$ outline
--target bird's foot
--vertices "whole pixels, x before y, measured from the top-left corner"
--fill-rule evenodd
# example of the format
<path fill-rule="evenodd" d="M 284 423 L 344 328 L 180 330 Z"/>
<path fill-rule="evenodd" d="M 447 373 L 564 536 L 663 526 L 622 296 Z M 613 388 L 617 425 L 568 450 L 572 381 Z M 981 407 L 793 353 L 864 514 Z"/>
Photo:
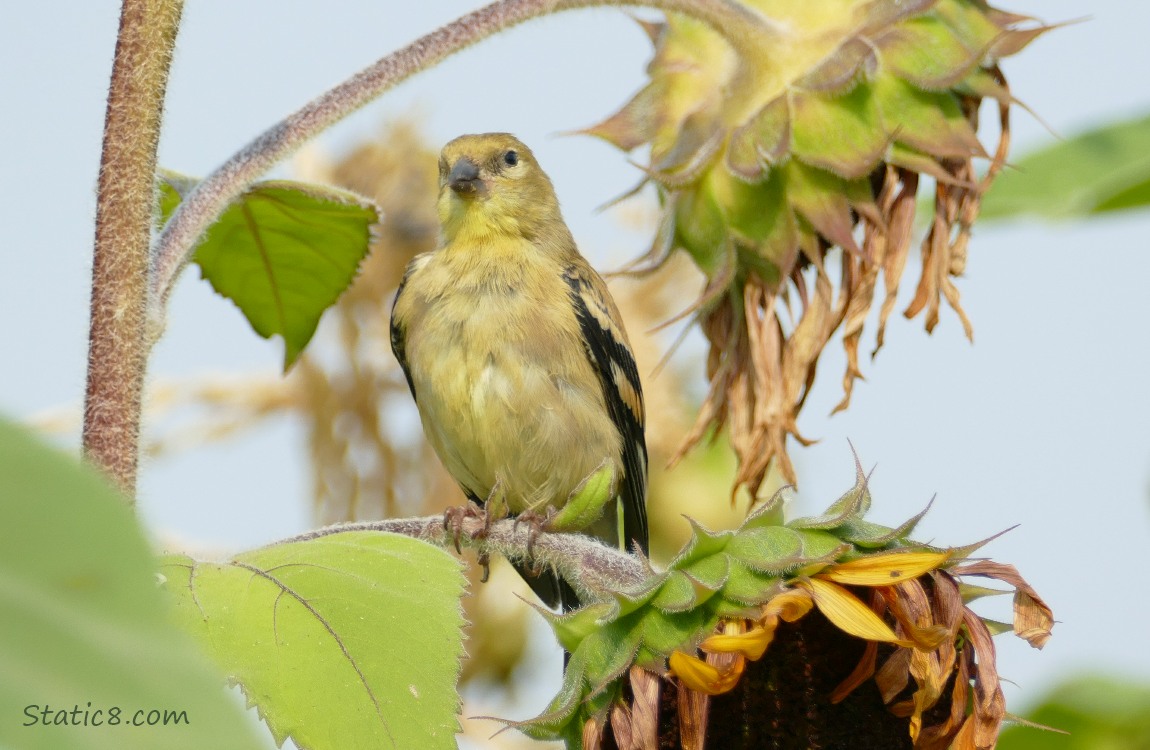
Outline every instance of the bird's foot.
<path fill-rule="evenodd" d="M 483 523 L 481 527 L 470 534 L 471 540 L 478 540 L 485 539 L 489 534 L 492 520 L 490 514 L 482 507 L 473 500 L 468 500 L 466 505 L 448 507 L 444 513 L 444 529 L 449 532 L 449 536 L 453 542 L 458 555 L 462 552 L 460 542 L 465 521 L 470 518 L 482 519 Z M 489 578 L 490 568 L 489 553 L 485 550 L 480 552 L 477 557 L 477 562 L 482 568 L 481 583 L 486 583 Z"/>
<path fill-rule="evenodd" d="M 483 527 L 470 535 L 472 539 L 481 539 L 487 536 L 490 526 L 490 519 L 485 509 L 472 500 L 468 500 L 467 504 L 460 506 L 453 506 L 446 509 L 444 513 L 443 529 L 448 532 L 458 555 L 462 553 L 460 541 L 463 533 L 463 525 L 468 518 L 483 519 Z"/>
<path fill-rule="evenodd" d="M 547 506 L 546 510 L 542 513 L 532 509 L 527 510 L 517 515 L 514 522 L 513 528 L 517 528 L 520 523 L 528 524 L 528 539 L 526 549 L 526 561 L 532 561 L 531 574 L 537 576 L 541 574 L 543 566 L 533 562 L 533 550 L 535 542 L 541 532 L 550 531 L 550 525 L 558 512 L 553 506 Z"/>

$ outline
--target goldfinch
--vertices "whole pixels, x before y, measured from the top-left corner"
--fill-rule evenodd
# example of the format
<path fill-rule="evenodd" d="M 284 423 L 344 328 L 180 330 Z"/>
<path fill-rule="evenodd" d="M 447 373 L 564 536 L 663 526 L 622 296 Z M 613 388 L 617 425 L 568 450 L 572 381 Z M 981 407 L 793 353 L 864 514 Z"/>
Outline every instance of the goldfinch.
<path fill-rule="evenodd" d="M 392 306 L 391 346 L 403 369 L 431 446 L 470 499 L 487 509 L 489 517 L 560 510 L 589 477 L 609 466 L 613 478 L 603 500 L 602 516 L 580 530 L 616 547 L 649 549 L 646 510 L 647 455 L 644 437 L 644 405 L 636 364 L 617 308 L 601 278 L 581 255 L 562 216 L 552 184 L 529 148 L 510 134 L 494 133 L 458 137 L 445 146 L 440 157 L 438 210 L 441 232 L 438 250 L 417 257 L 409 264 Z M 579 605 L 574 591 L 553 572 L 516 567 L 547 606 L 568 610 Z M 618 503 L 622 505 L 622 537 L 619 530 Z"/>

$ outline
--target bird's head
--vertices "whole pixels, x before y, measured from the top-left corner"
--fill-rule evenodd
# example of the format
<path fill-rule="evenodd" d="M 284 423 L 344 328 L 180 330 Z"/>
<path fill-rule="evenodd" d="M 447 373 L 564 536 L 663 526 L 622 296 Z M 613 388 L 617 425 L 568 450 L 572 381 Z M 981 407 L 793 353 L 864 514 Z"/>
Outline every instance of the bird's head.
<path fill-rule="evenodd" d="M 439 161 L 439 216 L 446 241 L 451 242 L 462 234 L 479 239 L 487 235 L 517 236 L 532 239 L 556 223 L 562 226 L 558 203 L 551 181 L 539 166 L 532 151 L 514 136 L 503 132 L 460 136 L 445 145 Z"/>

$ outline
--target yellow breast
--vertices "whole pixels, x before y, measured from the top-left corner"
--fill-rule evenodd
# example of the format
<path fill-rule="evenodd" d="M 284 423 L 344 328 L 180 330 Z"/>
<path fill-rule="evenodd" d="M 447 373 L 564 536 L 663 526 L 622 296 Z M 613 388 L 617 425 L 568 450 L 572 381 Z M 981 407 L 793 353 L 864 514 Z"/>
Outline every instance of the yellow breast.
<path fill-rule="evenodd" d="M 408 281 L 414 293 L 404 292 L 394 311 L 406 328 L 406 355 L 425 432 L 447 469 L 468 490 L 484 501 L 497 487 L 511 513 L 562 502 L 604 459 L 620 463 L 621 439 L 606 410 L 600 382 L 587 357 L 561 269 L 548 268 L 548 261 L 525 242 L 515 249 L 515 263 L 485 254 L 435 253 Z"/>

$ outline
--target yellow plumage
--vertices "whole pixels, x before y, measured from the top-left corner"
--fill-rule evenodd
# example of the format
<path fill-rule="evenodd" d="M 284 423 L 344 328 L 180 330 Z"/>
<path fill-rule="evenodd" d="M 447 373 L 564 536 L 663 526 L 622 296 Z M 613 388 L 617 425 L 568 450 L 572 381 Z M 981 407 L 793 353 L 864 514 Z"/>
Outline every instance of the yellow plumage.
<path fill-rule="evenodd" d="M 440 163 L 439 213 L 442 227 L 441 247 L 412 261 L 397 296 L 392 315 L 393 348 L 405 370 L 429 440 L 446 467 L 470 497 L 496 515 L 560 508 L 579 485 L 605 463 L 615 468 L 615 494 L 605 500 L 604 514 L 586 531 L 614 545 L 620 540 L 615 504 L 620 496 L 624 507 L 624 546 L 647 546 L 645 503 L 646 467 L 641 386 L 619 314 L 601 278 L 580 255 L 560 213 L 552 185 L 528 148 L 507 133 L 460 137 L 445 146 Z M 574 605 L 568 589 L 546 575 L 530 582 L 548 604 Z"/>

